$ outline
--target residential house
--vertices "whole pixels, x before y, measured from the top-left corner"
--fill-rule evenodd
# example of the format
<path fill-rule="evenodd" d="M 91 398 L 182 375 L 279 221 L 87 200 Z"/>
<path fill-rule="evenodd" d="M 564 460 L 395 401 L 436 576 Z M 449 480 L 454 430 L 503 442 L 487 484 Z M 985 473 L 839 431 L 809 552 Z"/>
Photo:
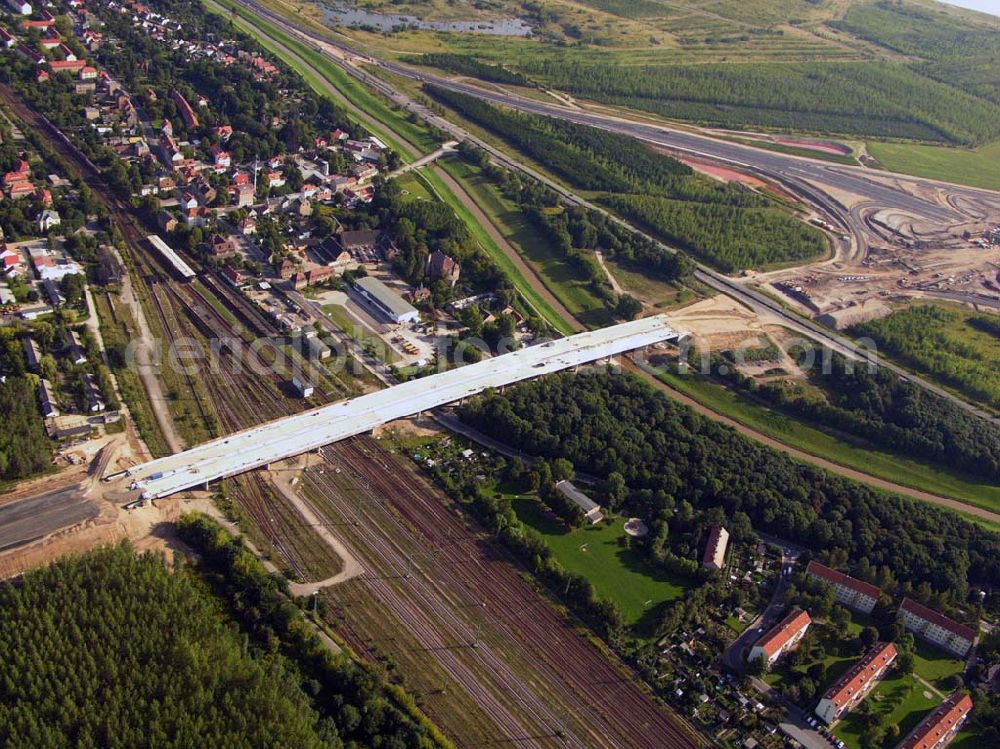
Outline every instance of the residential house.
<path fill-rule="evenodd" d="M 729 539 L 729 534 L 726 528 L 719 526 L 713 526 L 710 530 L 702 561 L 702 567 L 719 571 L 723 569 L 725 565 L 725 557 Z"/>
<path fill-rule="evenodd" d="M 876 586 L 849 576 L 819 563 L 815 561 L 810 561 L 806 569 L 807 575 L 833 587 L 835 594 L 835 600 L 839 603 L 861 613 L 870 614 L 874 608 L 881 594 L 881 590 Z"/>
<path fill-rule="evenodd" d="M 54 396 L 54 391 L 50 382 L 45 379 L 40 379 L 38 392 L 42 415 L 46 418 L 58 417 L 60 413 L 57 402 Z"/>
<path fill-rule="evenodd" d="M 955 693 L 929 714 L 897 745 L 896 749 L 941 749 L 947 745 L 956 737 L 972 710 L 973 703 L 969 695 L 964 693 Z"/>
<path fill-rule="evenodd" d="M 45 233 L 51 229 L 61 224 L 61 217 L 57 211 L 49 209 L 44 209 L 39 215 L 37 219 L 37 225 L 40 233 Z"/>
<path fill-rule="evenodd" d="M 460 267 L 459 263 L 449 256 L 437 249 L 436 251 L 428 255 L 426 271 L 429 277 L 433 280 L 442 280 L 454 287 L 460 275 Z"/>
<path fill-rule="evenodd" d="M 180 115 L 187 128 L 191 129 L 199 127 L 199 121 L 191 106 L 182 94 L 178 90 L 174 89 L 170 95 L 177 106 Z"/>
<path fill-rule="evenodd" d="M 780 622 L 773 627 L 758 640 L 752 648 L 748 658 L 750 662 L 763 659 L 769 669 L 783 654 L 792 651 L 804 636 L 811 623 L 811 619 L 806 611 L 799 609 L 794 609 Z"/>
<path fill-rule="evenodd" d="M 860 704 L 869 693 L 885 676 L 897 658 L 897 649 L 893 643 L 879 643 L 865 656 L 857 662 L 826 691 L 815 709 L 815 714 L 829 725 L 839 720 Z"/>
<path fill-rule="evenodd" d="M 904 627 L 926 641 L 939 647 L 961 658 L 965 657 L 974 644 L 977 636 L 977 631 L 971 627 L 959 623 L 909 598 L 904 598 L 899 608 L 898 619 Z"/>

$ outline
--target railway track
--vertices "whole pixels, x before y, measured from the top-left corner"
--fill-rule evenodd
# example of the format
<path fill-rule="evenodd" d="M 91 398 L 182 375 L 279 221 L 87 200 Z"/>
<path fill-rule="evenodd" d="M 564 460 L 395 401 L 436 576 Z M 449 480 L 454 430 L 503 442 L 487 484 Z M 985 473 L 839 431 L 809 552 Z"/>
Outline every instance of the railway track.
<path fill-rule="evenodd" d="M 486 678 L 507 694 L 523 695 L 524 703 L 509 707 L 539 717 L 548 734 L 568 736 L 559 746 L 692 747 L 700 745 L 687 728 L 670 719 L 621 664 L 612 664 L 519 577 L 515 562 L 476 531 L 468 528 L 416 474 L 367 438 L 354 438 L 322 451 L 331 467 L 342 469 L 338 480 L 322 480 L 307 473 L 310 490 L 318 492 L 346 518 L 355 513 L 341 483 L 348 478 L 360 496 L 365 520 L 348 536 L 358 534 L 364 546 L 377 556 L 384 574 L 372 575 L 369 584 L 378 588 L 381 600 L 397 615 L 429 647 L 480 640 L 478 652 L 496 653 L 527 650 L 541 678 L 532 678 L 530 689 L 505 660 L 496 663 L 483 657 Z M 419 551 L 412 561 L 413 575 L 404 588 L 388 584 L 410 564 L 397 539 L 414 538 Z M 413 598 L 420 611 L 430 611 L 433 627 L 410 618 L 397 599 Z M 480 634 L 473 623 L 456 612 L 480 609 L 485 601 L 489 626 Z M 485 699 L 480 686 L 472 686 L 475 700 Z M 456 668 L 450 659 L 441 659 L 449 673 Z"/>
<path fill-rule="evenodd" d="M 694 747 L 699 743 L 656 705 L 655 701 L 556 614 L 543 599 L 536 597 L 519 577 L 509 557 L 500 562 L 484 557 L 482 542 L 441 505 L 440 498 L 407 485 L 371 447 L 344 446 L 345 463 L 358 473 L 352 481 L 361 482 L 367 512 L 379 517 L 381 524 L 364 523 L 358 526 L 366 544 L 387 565 L 409 569 L 408 557 L 391 535 L 412 536 L 415 532 L 430 540 L 434 548 L 418 562 L 442 582 L 436 583 L 423 573 L 412 576 L 403 594 L 387 578 L 369 575 L 366 581 L 400 620 L 423 641 L 442 648 L 437 656 L 455 680 L 484 708 L 502 732 L 522 745 L 635 747 L 641 749 Z M 127 206 L 111 190 L 96 167 L 48 120 L 21 104 L 6 87 L 0 86 L 0 97 L 8 100 L 18 117 L 44 135 L 104 201 L 124 236 L 133 261 L 141 265 L 142 278 L 166 334 L 182 330 L 180 310 L 206 335 L 231 325 L 191 288 L 165 283 L 159 259 L 143 246 L 145 240 Z M 219 418 L 228 429 L 246 426 L 247 408 L 251 404 L 256 419 L 289 413 L 292 405 L 239 374 L 228 372 L 205 381 L 216 403 Z M 255 474 L 239 480 L 242 505 L 298 575 L 305 575 L 304 565 L 272 513 L 274 498 L 261 475 Z M 479 627 L 456 612 L 468 603 L 468 593 L 456 581 L 476 586 L 477 594 L 488 600 L 498 625 L 481 638 Z M 546 683 L 543 689 L 519 676 L 499 653 L 505 648 L 517 650 L 522 643 L 528 646 Z M 451 649 L 458 643 L 474 652 L 477 669 Z M 240 305 L 224 294 L 223 301 L 236 315 Z M 549 702 L 571 707 L 563 718 Z M 198 400 L 199 414 L 208 421 L 207 407 Z M 321 482 L 314 487 L 330 498 L 330 489 Z M 204 305 L 191 320 L 192 303 Z M 186 382 L 197 392 L 192 375 L 185 373 Z M 524 730 L 526 721 L 542 734 Z M 526 600 L 531 604 L 531 615 L 524 616 Z"/>

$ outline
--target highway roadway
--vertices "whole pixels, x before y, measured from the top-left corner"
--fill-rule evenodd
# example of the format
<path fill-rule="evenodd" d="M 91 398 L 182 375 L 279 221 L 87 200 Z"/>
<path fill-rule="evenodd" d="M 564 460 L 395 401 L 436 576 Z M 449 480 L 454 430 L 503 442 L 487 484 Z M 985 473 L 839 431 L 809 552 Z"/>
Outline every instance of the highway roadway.
<path fill-rule="evenodd" d="M 72 485 L 0 506 L 0 551 L 22 545 L 97 516 L 100 510 L 94 501 L 85 499 L 81 485 Z"/>
<path fill-rule="evenodd" d="M 617 223 L 671 251 L 677 251 L 629 223 L 473 135 L 349 61 L 360 61 L 378 65 L 394 74 L 440 86 L 523 111 L 574 121 L 637 137 L 648 142 L 740 166 L 777 181 L 818 208 L 827 218 L 854 236 L 863 255 L 865 238 L 859 217 L 815 183 L 864 196 L 867 209 L 887 208 L 953 224 L 962 218 L 958 210 L 913 195 L 901 189 L 873 181 L 871 169 L 834 165 L 824 161 L 771 151 L 683 130 L 542 102 L 441 77 L 368 55 L 331 36 L 321 37 L 251 0 L 234 0 L 305 43 L 351 75 L 458 140 L 468 140 L 489 153 L 495 161 L 537 179 L 571 203 L 599 211 Z M 695 274 L 701 282 L 759 312 L 768 313 L 790 329 L 853 360 L 869 361 L 868 355 L 847 338 L 788 309 L 779 302 L 699 263 Z M 876 362 L 972 415 L 993 421 L 998 419 L 958 397 L 901 368 L 880 359 Z M 1000 193 L 953 185 L 947 189 L 968 199 L 1000 202 Z M 910 183 L 941 186 L 940 182 L 893 174 L 873 173 Z"/>
<path fill-rule="evenodd" d="M 347 400 L 272 421 L 129 469 L 106 479 L 123 478 L 146 499 L 155 499 L 304 453 L 346 438 L 367 432 L 382 424 L 455 402 L 483 391 L 572 368 L 665 341 L 678 342 L 683 335 L 672 327 L 666 317 L 659 315 L 542 343 Z"/>

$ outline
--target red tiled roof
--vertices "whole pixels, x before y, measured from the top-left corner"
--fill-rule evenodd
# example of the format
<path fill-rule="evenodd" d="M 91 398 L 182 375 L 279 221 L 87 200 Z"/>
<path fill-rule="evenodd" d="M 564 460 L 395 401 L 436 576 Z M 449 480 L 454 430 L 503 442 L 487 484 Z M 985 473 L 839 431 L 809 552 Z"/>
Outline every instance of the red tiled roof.
<path fill-rule="evenodd" d="M 861 659 L 833 685 L 824 693 L 824 698 L 830 700 L 839 707 L 845 704 L 855 695 L 865 690 L 871 681 L 880 670 L 897 657 L 897 649 L 893 643 L 877 645 L 868 655 Z"/>
<path fill-rule="evenodd" d="M 955 727 L 972 709 L 973 705 L 970 695 L 956 693 L 940 705 L 930 714 L 898 745 L 897 749 L 930 749 L 949 731 Z"/>
<path fill-rule="evenodd" d="M 974 642 L 978 632 L 969 626 L 963 625 L 929 608 L 910 598 L 904 598 L 900 606 L 901 610 L 907 611 L 922 619 L 937 625 L 970 642 Z"/>
<path fill-rule="evenodd" d="M 50 68 L 55 71 L 70 70 L 79 70 L 86 66 L 86 61 L 82 60 L 54 60 L 49 62 Z"/>
<path fill-rule="evenodd" d="M 882 591 L 876 586 L 852 577 L 815 561 L 810 561 L 806 570 L 807 574 L 814 575 L 832 584 L 845 586 L 857 592 L 877 600 Z"/>
<path fill-rule="evenodd" d="M 755 645 L 761 647 L 769 658 L 777 652 L 802 629 L 811 622 L 808 612 L 801 610 L 794 610 L 764 635 Z"/>

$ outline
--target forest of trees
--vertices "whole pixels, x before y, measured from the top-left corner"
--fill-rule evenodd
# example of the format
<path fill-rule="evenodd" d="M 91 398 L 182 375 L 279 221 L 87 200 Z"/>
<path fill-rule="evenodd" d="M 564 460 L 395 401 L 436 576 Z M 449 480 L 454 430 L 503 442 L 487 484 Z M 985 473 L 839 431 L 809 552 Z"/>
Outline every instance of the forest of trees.
<path fill-rule="evenodd" d="M 375 749 L 453 749 L 452 745 L 415 705 L 412 698 L 402 688 L 388 683 L 377 670 L 353 660 L 345 653 L 334 654 L 321 640 L 288 595 L 287 581 L 269 573 L 257 558 L 243 543 L 206 516 L 190 514 L 182 517 L 177 529 L 181 539 L 199 554 L 199 570 L 251 643 L 251 649 L 270 659 L 284 655 L 287 667 L 308 693 L 313 709 L 319 713 L 319 732 L 335 746 L 340 746 L 338 735 L 347 747 L 371 747 Z M 272 742 L 268 746 L 283 745 Z"/>
<path fill-rule="evenodd" d="M 577 469 L 629 488 L 622 501 L 629 514 L 670 523 L 674 509 L 684 513 L 720 506 L 730 518 L 744 512 L 756 530 L 791 539 L 818 552 L 842 548 L 854 572 L 923 599 L 963 601 L 970 582 L 995 580 L 1000 572 L 1000 536 L 952 513 L 879 491 L 798 462 L 782 453 L 699 416 L 631 375 L 603 374 L 559 375 L 508 388 L 504 396 L 492 394 L 467 403 L 461 410 L 462 418 L 483 432 L 530 454 L 570 460 Z"/>
<path fill-rule="evenodd" d="M 536 80 L 570 93 L 610 103 L 629 106 L 667 116 L 735 128 L 764 127 L 939 141 L 960 144 L 979 144 L 1000 135 L 1000 107 L 920 74 L 900 64 L 855 62 L 782 63 L 778 62 L 679 64 L 644 66 L 602 65 L 554 59 L 526 60 L 517 68 Z"/>
<path fill-rule="evenodd" d="M 148 553 L 138 557 L 128 545 L 122 545 L 59 561 L 0 586 L 0 721 L 0 745 L 14 749 L 58 749 L 101 746 L 110 749 L 138 749 L 142 747 L 275 746 L 336 749 L 343 746 L 335 721 L 319 717 L 289 661 L 274 650 L 247 650 L 245 640 L 221 618 L 211 597 L 186 573 L 170 574 L 162 558 Z"/>
<path fill-rule="evenodd" d="M 843 19 L 831 22 L 833 27 L 915 59 L 915 69 L 928 77 L 957 86 L 976 95 L 1000 104 L 1000 79 L 995 74 L 994 66 L 1000 55 L 1000 35 L 995 24 L 974 25 L 966 20 L 957 20 L 941 12 L 911 4 L 880 0 L 879 2 L 851 4 Z"/>
<path fill-rule="evenodd" d="M 510 70 L 499 64 L 484 63 L 473 56 L 438 52 L 404 57 L 403 61 L 408 63 L 439 68 L 446 71 L 461 75 L 472 76 L 481 80 L 503 84 L 527 86 L 532 85 L 530 79 L 518 72 Z"/>
<path fill-rule="evenodd" d="M 821 231 L 794 218 L 770 198 L 737 185 L 722 184 L 694 174 L 690 167 L 668 156 L 654 152 L 637 140 L 583 125 L 502 109 L 467 95 L 427 85 L 428 93 L 464 116 L 501 137 L 578 188 L 611 193 L 602 199 L 608 206 L 643 224 L 646 229 L 726 272 L 791 260 L 800 260 L 822 254 L 828 245 Z M 532 206 L 552 205 L 543 192 L 536 192 L 518 200 L 547 231 L 551 229 L 545 215 L 530 212 Z M 653 253 L 643 250 L 644 260 L 653 260 Z M 564 233 L 560 227 L 555 227 L 558 236 Z"/>
<path fill-rule="evenodd" d="M 933 305 L 919 305 L 897 310 L 887 317 L 853 326 L 850 332 L 853 336 L 871 338 L 884 351 L 914 370 L 924 373 L 974 400 L 1000 409 L 1000 357 L 986 345 L 981 346 L 960 331 L 964 323 L 976 330 L 1000 341 L 1000 321 L 995 317 L 985 314 L 966 316 L 956 311 Z"/>
<path fill-rule="evenodd" d="M 957 408 L 945 399 L 881 367 L 872 373 L 867 366 L 850 363 L 840 355 L 832 355 L 829 372 L 821 372 L 818 367 L 808 373 L 809 385 L 805 387 L 777 382 L 756 383 L 731 368 L 726 379 L 737 388 L 744 390 L 793 415 L 845 433 L 852 434 L 889 451 L 935 463 L 994 482 L 1000 480 L 1000 428 Z"/>
<path fill-rule="evenodd" d="M 562 120 L 512 111 L 495 106 L 475 97 L 428 84 L 425 89 L 435 98 L 465 117 L 500 136 L 519 149 L 582 189 L 624 192 L 655 187 L 674 195 L 683 192 L 691 199 L 710 199 L 728 190 L 723 186 L 703 179 L 696 185 L 685 179 L 693 174 L 691 168 L 670 157 L 655 153 L 637 140 L 594 128 Z M 740 193 L 739 197 L 726 195 L 723 199 L 753 201 L 753 196 Z"/>
<path fill-rule="evenodd" d="M 496 184 L 503 195 L 518 205 L 539 229 L 548 236 L 555 249 L 583 269 L 595 284 L 606 284 L 606 275 L 588 250 L 600 249 L 608 257 L 668 282 L 683 280 L 691 273 L 692 265 L 685 255 L 668 251 L 658 244 L 615 222 L 599 211 L 579 206 L 565 206 L 557 193 L 538 181 L 524 174 L 491 163 L 486 152 L 464 142 L 458 147 L 462 157 L 481 169 L 486 177 Z"/>
<path fill-rule="evenodd" d="M 42 472 L 51 467 L 52 455 L 52 444 L 47 435 L 37 406 L 36 386 L 31 378 L 26 376 L 8 375 L 5 381 L 0 384 L 0 412 L 3 416 L 3 427 L 0 431 L 0 487 L 3 482 L 24 479 Z M 20 345 L 18 339 L 13 339 L 16 343 L 20 356 Z"/>
<path fill-rule="evenodd" d="M 711 203 L 701 204 L 644 195 L 612 195 L 603 199 L 604 203 L 621 215 L 671 244 L 689 252 L 703 261 L 729 273 L 745 269 L 792 261 L 802 261 L 822 255 L 828 248 L 827 240 L 817 229 L 776 208 L 744 208 Z"/>

